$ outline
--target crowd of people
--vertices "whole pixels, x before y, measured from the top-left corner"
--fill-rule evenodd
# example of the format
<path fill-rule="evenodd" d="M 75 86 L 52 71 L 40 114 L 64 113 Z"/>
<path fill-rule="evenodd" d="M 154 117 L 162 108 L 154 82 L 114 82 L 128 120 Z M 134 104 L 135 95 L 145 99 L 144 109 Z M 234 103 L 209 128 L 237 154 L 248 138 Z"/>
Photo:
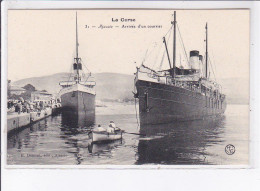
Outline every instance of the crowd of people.
<path fill-rule="evenodd" d="M 59 103 L 60 105 L 59 100 L 56 100 L 52 99 L 49 101 L 42 101 L 44 100 L 34 101 L 25 100 L 22 98 L 18 99 L 20 100 L 9 99 L 7 103 L 8 114 L 9 113 L 17 112 L 18 114 L 23 113 L 37 112 L 49 107 L 51 108 L 56 107 Z"/>

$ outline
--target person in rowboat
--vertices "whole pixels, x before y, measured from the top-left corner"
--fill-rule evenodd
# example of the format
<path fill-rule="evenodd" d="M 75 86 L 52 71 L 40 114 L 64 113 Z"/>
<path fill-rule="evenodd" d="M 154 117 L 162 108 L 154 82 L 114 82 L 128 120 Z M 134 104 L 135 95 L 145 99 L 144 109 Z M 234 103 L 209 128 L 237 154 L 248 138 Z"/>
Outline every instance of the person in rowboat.
<path fill-rule="evenodd" d="M 104 131 L 105 131 L 105 128 L 101 127 L 100 123 L 98 126 L 99 127 L 94 128 L 95 131 L 101 131 L 99 132 Z"/>
<path fill-rule="evenodd" d="M 110 133 L 114 133 L 116 131 L 121 130 L 117 127 L 116 127 L 115 123 L 112 121 L 111 120 L 108 128 L 107 127 L 107 132 Z"/>
<path fill-rule="evenodd" d="M 116 127 L 116 126 L 114 122 L 112 121 L 110 121 L 109 127 L 117 128 Z"/>

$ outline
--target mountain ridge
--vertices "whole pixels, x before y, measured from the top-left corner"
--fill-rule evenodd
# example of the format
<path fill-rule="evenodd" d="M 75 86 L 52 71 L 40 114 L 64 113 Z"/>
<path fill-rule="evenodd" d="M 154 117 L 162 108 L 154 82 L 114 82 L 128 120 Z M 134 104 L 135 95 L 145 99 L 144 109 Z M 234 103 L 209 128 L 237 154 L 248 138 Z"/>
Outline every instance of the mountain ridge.
<path fill-rule="evenodd" d="M 104 73 L 96 73 L 91 75 L 94 77 L 96 82 L 96 91 L 98 100 L 116 100 L 133 99 L 132 91 L 134 90 L 134 75 L 125 74 L 117 73 L 108 72 Z M 226 94 L 228 103 L 245 104 L 249 104 L 249 81 L 245 78 L 224 78 L 218 80 L 217 79 L 218 83 L 222 85 L 222 91 Z M 32 85 L 38 90 L 46 90 L 50 93 L 54 94 L 58 94 L 60 89 L 59 82 L 68 80 L 70 73 L 61 72 L 63 73 L 58 73 L 45 76 L 37 77 L 33 77 L 19 80 L 12 83 L 14 85 L 22 87 L 28 84 Z"/>

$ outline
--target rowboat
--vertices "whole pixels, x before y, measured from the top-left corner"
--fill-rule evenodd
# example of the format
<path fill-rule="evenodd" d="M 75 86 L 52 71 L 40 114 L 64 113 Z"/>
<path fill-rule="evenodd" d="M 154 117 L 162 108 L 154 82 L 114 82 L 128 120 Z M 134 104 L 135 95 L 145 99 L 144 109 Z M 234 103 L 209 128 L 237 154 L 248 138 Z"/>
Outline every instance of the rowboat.
<path fill-rule="evenodd" d="M 92 142 L 99 142 L 112 141 L 122 139 L 123 130 L 116 130 L 113 132 L 102 131 L 98 131 L 92 130 L 91 132 Z"/>

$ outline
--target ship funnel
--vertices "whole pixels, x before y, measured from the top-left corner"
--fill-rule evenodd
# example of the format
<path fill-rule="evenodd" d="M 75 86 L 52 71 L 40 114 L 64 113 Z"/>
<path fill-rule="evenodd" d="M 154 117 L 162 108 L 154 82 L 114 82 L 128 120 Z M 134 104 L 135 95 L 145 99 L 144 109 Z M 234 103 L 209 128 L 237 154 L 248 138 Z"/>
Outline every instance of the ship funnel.
<path fill-rule="evenodd" d="M 190 52 L 190 61 L 191 69 L 195 69 L 198 70 L 200 69 L 199 65 L 200 66 L 199 62 L 200 54 L 199 56 L 199 51 L 195 50 L 191 51 Z"/>
<path fill-rule="evenodd" d="M 82 72 L 82 66 L 81 59 L 79 58 L 75 58 L 75 63 L 74 61 L 73 68 L 75 77 L 75 81 L 76 80 L 80 81 L 81 80 Z"/>
<path fill-rule="evenodd" d="M 80 63 L 76 64 L 78 63 L 74 63 L 73 65 L 73 69 L 76 70 L 82 70 L 82 64 Z"/>

